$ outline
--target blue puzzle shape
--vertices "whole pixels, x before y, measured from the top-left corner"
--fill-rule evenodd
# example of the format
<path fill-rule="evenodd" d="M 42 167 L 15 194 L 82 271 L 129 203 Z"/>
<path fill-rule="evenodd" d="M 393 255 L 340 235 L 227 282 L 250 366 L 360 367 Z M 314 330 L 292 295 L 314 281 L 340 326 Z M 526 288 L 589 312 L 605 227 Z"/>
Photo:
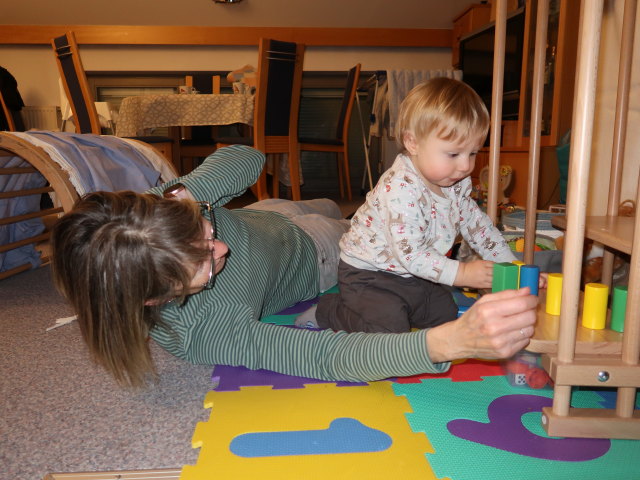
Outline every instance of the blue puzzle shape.
<path fill-rule="evenodd" d="M 285 432 L 268 432 L 248 433 L 235 437 L 230 445 L 231 452 L 242 457 L 262 457 L 292 455 L 309 455 L 378 452 L 386 450 L 391 447 L 392 441 L 390 436 L 379 430 L 366 426 L 356 419 L 350 418 L 339 418 L 332 421 L 328 428 L 323 430 L 308 430 Z"/>

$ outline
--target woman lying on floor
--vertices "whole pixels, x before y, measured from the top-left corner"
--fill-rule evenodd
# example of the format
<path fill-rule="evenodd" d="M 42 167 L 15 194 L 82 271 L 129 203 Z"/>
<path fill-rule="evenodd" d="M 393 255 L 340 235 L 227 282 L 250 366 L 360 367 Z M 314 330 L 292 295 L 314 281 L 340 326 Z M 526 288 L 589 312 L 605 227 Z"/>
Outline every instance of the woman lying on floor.
<path fill-rule="evenodd" d="M 190 362 L 204 364 L 242 365 L 254 369 L 263 368 L 286 374 L 330 380 L 365 381 L 430 372 L 445 372 L 453 359 L 477 357 L 486 358 L 506 358 L 525 347 L 533 333 L 537 300 L 527 289 L 486 295 L 460 318 L 431 329 L 402 334 L 331 332 L 281 327 L 258 321 L 300 301 L 312 298 L 336 283 L 340 236 L 349 228 L 335 203 L 325 199 L 299 202 L 271 199 L 232 211 L 221 207 L 253 184 L 262 170 L 265 156 L 249 147 L 235 146 L 217 150 L 196 171 L 143 194 L 98 192 L 87 195 L 55 225 L 52 237 L 54 282 L 75 309 L 83 336 L 95 360 L 106 368 L 122 385 L 141 386 L 155 373 L 148 343 L 149 336 L 169 352 Z"/>

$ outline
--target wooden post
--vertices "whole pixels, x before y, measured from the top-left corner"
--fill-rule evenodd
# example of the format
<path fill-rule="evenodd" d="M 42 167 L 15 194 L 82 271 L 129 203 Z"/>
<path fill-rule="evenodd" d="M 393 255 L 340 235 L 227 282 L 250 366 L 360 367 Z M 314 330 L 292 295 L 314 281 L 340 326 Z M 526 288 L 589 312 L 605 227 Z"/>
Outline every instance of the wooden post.
<path fill-rule="evenodd" d="M 489 173 L 487 207 L 487 213 L 493 222 L 497 224 L 497 214 L 499 183 L 499 164 L 501 137 L 502 111 L 504 76 L 504 67 L 506 32 L 507 0 L 497 0 L 496 5 L 493 75 L 491 117 L 491 123 L 489 157 Z"/>
<path fill-rule="evenodd" d="M 572 125 L 573 125 L 567 203 L 567 226 L 563 264 L 563 281 L 561 315 L 558 346 L 558 362 L 570 363 L 574 358 L 580 287 L 580 276 L 581 272 L 590 163 L 598 60 L 603 7 L 603 0 L 583 1 L 581 6 L 576 84 Z M 571 397 L 571 385 L 556 385 L 554 389 L 553 413 L 562 416 L 568 415 Z"/>
<path fill-rule="evenodd" d="M 524 263 L 533 265 L 536 234 L 536 219 L 540 157 L 542 105 L 543 95 L 544 69 L 547 39 L 549 8 L 549 0 L 539 0 L 537 7 L 536 31 L 533 76 L 529 158 L 529 174 L 527 186 L 527 198 L 525 214 L 525 232 Z"/>

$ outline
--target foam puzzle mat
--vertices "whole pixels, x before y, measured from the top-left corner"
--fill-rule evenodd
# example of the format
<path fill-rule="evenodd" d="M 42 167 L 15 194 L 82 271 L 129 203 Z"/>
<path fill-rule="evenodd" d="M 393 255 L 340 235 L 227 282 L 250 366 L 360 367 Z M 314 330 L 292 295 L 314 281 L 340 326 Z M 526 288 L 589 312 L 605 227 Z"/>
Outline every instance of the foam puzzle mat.
<path fill-rule="evenodd" d="M 212 390 L 206 395 L 204 406 L 211 409 L 209 420 L 196 425 L 192 445 L 200 450 L 196 464 L 183 466 L 181 480 L 262 478 L 267 479 L 377 479 L 524 480 L 529 479 L 640 480 L 640 441 L 549 437 L 540 426 L 541 408 L 551 405 L 551 388 L 536 389 L 511 385 L 498 362 L 477 360 L 454 363 L 447 374 L 433 375 L 429 374 L 366 383 L 330 382 L 284 375 L 264 370 L 251 370 L 241 367 L 215 366 L 212 375 Z M 608 408 L 615 404 L 615 392 L 603 390 L 578 390 L 572 396 L 573 407 Z M 281 325 L 291 325 L 295 316 L 314 302 L 309 300 L 264 320 Z M 640 409 L 640 393 L 635 404 Z"/>

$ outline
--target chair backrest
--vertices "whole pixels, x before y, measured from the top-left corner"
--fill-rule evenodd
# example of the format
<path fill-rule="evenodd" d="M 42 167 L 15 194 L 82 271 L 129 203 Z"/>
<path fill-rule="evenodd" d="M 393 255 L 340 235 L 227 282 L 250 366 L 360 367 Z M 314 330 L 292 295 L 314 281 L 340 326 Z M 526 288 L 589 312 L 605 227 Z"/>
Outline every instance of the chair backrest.
<path fill-rule="evenodd" d="M 1 89 L 0 91 L 0 107 L 1 105 L 0 114 L 0 130 L 12 131 L 16 131 L 16 127 L 12 112 L 9 109 L 5 101 Z"/>
<path fill-rule="evenodd" d="M 55 55 L 61 79 L 74 116 L 77 133 L 92 133 L 97 134 L 101 133 L 99 118 L 80 57 L 77 43 L 73 32 L 69 32 L 51 40 Z"/>
<path fill-rule="evenodd" d="M 185 85 L 194 87 L 200 94 L 220 94 L 221 90 L 221 78 L 219 75 L 199 74 L 189 75 L 185 77 Z"/>
<path fill-rule="evenodd" d="M 361 64 L 357 63 L 354 67 L 349 70 L 338 120 L 336 138 L 344 141 L 348 136 L 348 130 L 354 102 L 356 97 L 360 74 Z"/>
<path fill-rule="evenodd" d="M 25 131 L 25 126 L 21 114 L 21 110 L 24 105 L 23 101 L 17 87 L 17 81 L 9 71 L 0 66 L 0 130 L 17 131 Z"/>
<path fill-rule="evenodd" d="M 298 129 L 298 119 L 304 55 L 304 45 L 262 38 L 259 45 L 258 81 L 254 111 L 254 144 L 260 151 L 265 151 L 265 143 L 272 141 L 267 137 L 288 137 L 297 141 Z"/>

